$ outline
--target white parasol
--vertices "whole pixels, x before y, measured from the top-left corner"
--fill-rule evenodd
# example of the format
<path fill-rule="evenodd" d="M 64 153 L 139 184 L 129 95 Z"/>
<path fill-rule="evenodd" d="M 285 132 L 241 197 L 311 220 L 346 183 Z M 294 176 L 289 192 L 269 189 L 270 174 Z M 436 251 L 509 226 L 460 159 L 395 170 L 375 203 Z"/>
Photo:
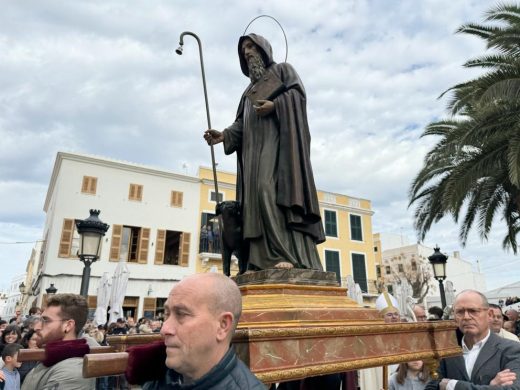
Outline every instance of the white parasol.
<path fill-rule="evenodd" d="M 117 266 L 114 272 L 112 279 L 112 284 L 110 302 L 110 316 L 109 323 L 116 322 L 118 318 L 123 317 L 123 309 L 122 307 L 126 293 L 127 286 L 129 277 L 129 271 L 125 261 L 120 261 Z"/>
<path fill-rule="evenodd" d="M 96 310 L 94 316 L 94 322 L 98 325 L 104 325 L 107 320 L 107 311 L 110 299 L 111 291 L 112 279 L 108 276 L 108 272 L 104 272 L 102 277 L 99 282 L 97 290 L 97 305 Z"/>

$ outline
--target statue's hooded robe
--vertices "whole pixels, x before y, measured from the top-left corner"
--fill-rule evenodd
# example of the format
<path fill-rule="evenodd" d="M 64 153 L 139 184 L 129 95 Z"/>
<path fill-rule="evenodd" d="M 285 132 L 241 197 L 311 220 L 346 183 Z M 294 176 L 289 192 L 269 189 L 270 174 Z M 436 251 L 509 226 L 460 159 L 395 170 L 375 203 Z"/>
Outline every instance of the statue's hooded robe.
<path fill-rule="evenodd" d="M 268 72 L 275 74 L 284 84 L 286 90 L 273 99 L 275 112 L 263 117 L 257 115 L 251 101 L 246 95 L 253 85 L 248 86 L 241 98 L 235 122 L 224 131 L 224 148 L 226 154 L 237 153 L 238 164 L 237 187 L 237 199 L 241 201 L 243 209 L 243 232 L 250 245 L 249 263 L 261 269 L 271 268 L 280 262 L 289 262 L 298 268 L 323 269 L 315 245 L 325 240 L 315 185 L 310 160 L 310 136 L 307 119 L 305 90 L 301 81 L 293 67 L 287 63 L 276 64 L 273 60 L 271 46 L 266 39 L 255 34 L 250 34 L 239 39 L 238 48 L 241 68 L 244 75 L 249 76 L 249 70 L 242 52 L 242 42 L 247 38 L 251 39 L 258 47 Z"/>

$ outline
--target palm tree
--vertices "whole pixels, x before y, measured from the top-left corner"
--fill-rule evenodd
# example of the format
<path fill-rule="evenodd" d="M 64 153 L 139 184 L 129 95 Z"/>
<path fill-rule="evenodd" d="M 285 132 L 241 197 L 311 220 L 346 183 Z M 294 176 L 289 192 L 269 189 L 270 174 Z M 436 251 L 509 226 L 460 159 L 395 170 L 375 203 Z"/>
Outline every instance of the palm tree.
<path fill-rule="evenodd" d="M 460 241 L 465 245 L 469 232 L 476 221 L 481 238 L 487 239 L 496 216 L 501 215 L 508 229 L 503 241 L 503 248 L 510 248 L 517 254 L 517 236 L 520 229 L 520 7 L 516 5 L 496 5 L 487 13 L 486 22 L 501 22 L 498 26 L 467 24 L 459 28 L 457 32 L 474 35 L 486 41 L 488 48 L 497 52 L 466 62 L 465 67 L 479 67 L 488 70 L 484 75 L 453 87 L 440 96 L 449 92 L 453 95 L 448 105 L 451 112 L 451 118 L 428 124 L 422 136 L 436 135 L 441 139 L 425 158 L 424 165 L 412 183 L 410 191 L 410 205 L 415 204 L 415 226 L 422 241 L 433 224 L 447 215 L 451 215 L 456 222 L 460 222 Z"/>

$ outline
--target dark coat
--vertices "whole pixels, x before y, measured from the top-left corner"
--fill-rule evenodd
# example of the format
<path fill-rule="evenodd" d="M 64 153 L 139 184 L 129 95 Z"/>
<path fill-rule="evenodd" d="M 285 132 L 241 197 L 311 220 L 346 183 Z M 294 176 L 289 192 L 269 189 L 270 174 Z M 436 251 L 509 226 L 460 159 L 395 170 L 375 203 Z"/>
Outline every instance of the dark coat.
<path fill-rule="evenodd" d="M 459 356 L 443 359 L 440 365 L 440 379 L 445 378 L 454 379 L 458 380 L 455 390 L 483 390 L 499 388 L 505 390 L 520 390 L 520 343 L 502 338 L 492 332 L 490 336 L 480 352 L 473 368 L 471 378 L 469 378 L 465 367 L 465 362 L 463 357 Z M 498 372 L 505 370 L 508 369 L 516 373 L 517 378 L 513 385 L 497 387 L 489 385 Z M 439 388 L 432 381 L 427 385 L 426 389 L 434 389 Z"/>
<path fill-rule="evenodd" d="M 273 60 L 272 49 L 269 43 L 265 38 L 252 33 L 239 39 L 238 49 L 241 68 L 244 75 L 249 76 L 248 66 L 241 51 L 242 41 L 248 37 L 258 46 L 268 71 L 273 72 L 283 83 L 285 87 L 285 92 L 276 97 L 273 101 L 275 105 L 279 123 L 278 178 L 277 196 L 276 203 L 285 210 L 287 226 L 291 229 L 297 230 L 311 236 L 317 244 L 326 241 L 321 220 L 319 205 L 310 158 L 310 144 L 311 138 L 307 119 L 306 104 L 306 96 L 304 86 L 294 68 L 288 63 L 277 64 Z M 254 85 L 250 84 L 242 96 L 237 113 L 237 120 L 243 116 L 246 95 Z M 239 165 L 237 184 L 237 199 L 242 201 L 243 191 L 243 182 Z M 242 150 L 227 150 L 226 155 L 236 151 L 239 156 Z"/>
<path fill-rule="evenodd" d="M 222 360 L 205 375 L 198 380 L 189 384 L 182 384 L 182 376 L 170 368 L 163 379 L 145 383 L 142 388 L 144 390 L 171 390 L 169 389 L 181 390 L 265 390 L 266 388 L 249 370 L 241 360 L 237 357 L 233 348 L 230 348 Z"/>

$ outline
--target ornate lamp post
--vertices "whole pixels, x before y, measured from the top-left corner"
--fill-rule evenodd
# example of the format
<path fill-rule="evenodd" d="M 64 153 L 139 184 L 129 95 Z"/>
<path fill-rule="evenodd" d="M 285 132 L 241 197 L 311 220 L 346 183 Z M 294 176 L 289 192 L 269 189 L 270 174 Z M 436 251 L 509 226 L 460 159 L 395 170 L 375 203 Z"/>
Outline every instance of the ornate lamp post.
<path fill-rule="evenodd" d="M 427 258 L 431 264 L 433 268 L 435 278 L 439 283 L 440 294 L 441 300 L 442 309 L 446 308 L 446 300 L 443 282 L 446 278 L 446 264 L 448 257 L 440 252 L 440 248 L 436 247 L 433 254 Z"/>
<path fill-rule="evenodd" d="M 48 295 L 56 294 L 58 290 L 57 289 L 52 282 L 49 287 L 45 290 Z"/>
<path fill-rule="evenodd" d="M 90 268 L 91 264 L 99 259 L 102 239 L 109 227 L 109 225 L 102 222 L 99 218 L 100 211 L 98 210 L 90 209 L 90 215 L 87 219 L 76 222 L 77 231 L 80 236 L 80 241 L 78 253 L 79 258 L 84 264 L 80 293 L 82 296 L 87 297 L 90 278 Z"/>

